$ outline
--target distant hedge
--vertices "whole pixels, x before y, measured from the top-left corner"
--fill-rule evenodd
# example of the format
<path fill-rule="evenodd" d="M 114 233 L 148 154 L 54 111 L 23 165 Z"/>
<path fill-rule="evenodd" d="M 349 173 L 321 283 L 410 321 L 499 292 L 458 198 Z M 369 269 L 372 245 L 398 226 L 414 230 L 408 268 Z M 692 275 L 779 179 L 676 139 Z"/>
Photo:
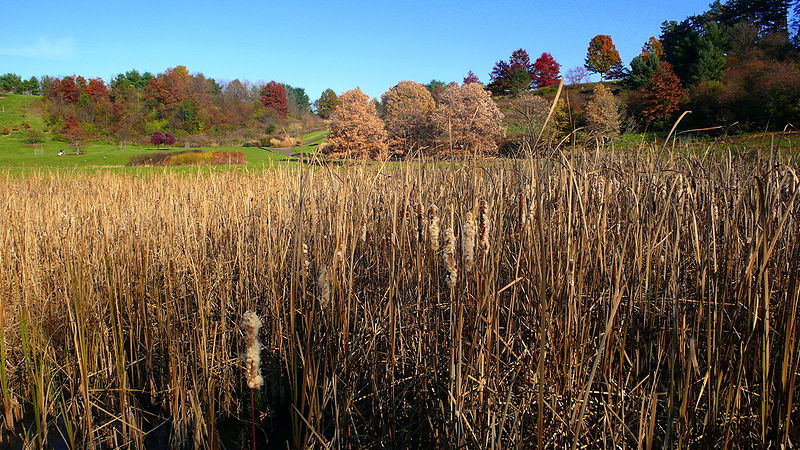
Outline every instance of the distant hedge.
<path fill-rule="evenodd" d="M 201 150 L 188 150 L 176 152 L 157 152 L 133 156 L 128 163 L 129 166 L 169 166 L 192 165 L 211 165 L 234 164 L 246 164 L 246 160 L 243 152 L 237 151 L 216 151 L 204 152 Z"/>

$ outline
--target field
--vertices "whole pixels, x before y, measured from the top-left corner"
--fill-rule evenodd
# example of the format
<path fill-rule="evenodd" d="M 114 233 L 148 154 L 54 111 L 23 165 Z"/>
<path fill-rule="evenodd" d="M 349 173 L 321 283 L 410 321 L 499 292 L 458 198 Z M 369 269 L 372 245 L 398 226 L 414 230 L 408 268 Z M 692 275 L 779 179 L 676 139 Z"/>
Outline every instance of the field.
<path fill-rule="evenodd" d="M 249 448 L 253 443 L 270 448 L 435 448 L 628 447 L 632 448 L 787 447 L 800 443 L 798 312 L 800 305 L 800 187 L 797 156 L 710 153 L 694 157 L 649 150 L 637 153 L 607 151 L 483 165 L 377 165 L 343 168 L 289 166 L 252 173 L 220 172 L 198 176 L 161 173 L 141 178 L 109 173 L 46 173 L 0 180 L 0 298 L 0 375 L 2 444 L 67 445 L 72 448 L 165 447 Z M 246 311 L 256 312 L 263 324 L 259 334 L 255 323 L 243 324 Z M 265 385 L 251 390 L 246 383 L 261 375 Z"/>
<path fill-rule="evenodd" d="M 142 174 L 175 171 L 187 173 L 198 172 L 197 167 L 146 168 L 138 167 L 126 167 L 131 157 L 163 150 L 151 145 L 126 145 L 122 150 L 118 144 L 99 142 L 89 142 L 79 155 L 74 154 L 69 147 L 68 143 L 55 140 L 50 132 L 45 135 L 42 144 L 27 144 L 23 141 L 25 132 L 19 131 L 5 136 L 0 135 L 0 172 L 19 174 L 29 174 L 41 172 L 76 171 L 104 171 L 129 174 Z M 40 96 L 10 95 L 0 96 L 0 127 L 10 127 L 26 122 L 38 131 L 46 128 L 42 117 L 34 107 Z M 227 166 L 205 167 L 199 169 L 204 173 L 225 170 L 260 170 L 285 163 L 289 158 L 281 152 L 256 148 L 216 146 L 203 148 L 204 150 L 243 151 L 248 163 L 246 167 Z M 316 131 L 303 136 L 304 142 L 311 144 L 325 137 L 327 131 Z M 297 151 L 306 153 L 315 149 L 314 145 L 304 145 Z M 67 150 L 65 156 L 58 156 L 59 150 Z"/>

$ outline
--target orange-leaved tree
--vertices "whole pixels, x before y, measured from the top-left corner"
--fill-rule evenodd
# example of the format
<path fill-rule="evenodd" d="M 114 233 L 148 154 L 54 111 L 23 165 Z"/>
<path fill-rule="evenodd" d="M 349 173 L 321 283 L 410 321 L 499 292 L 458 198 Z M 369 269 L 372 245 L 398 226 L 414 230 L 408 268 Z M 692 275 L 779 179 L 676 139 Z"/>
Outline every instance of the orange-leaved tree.
<path fill-rule="evenodd" d="M 432 116 L 432 120 L 437 130 L 437 140 L 441 152 L 450 155 L 477 155 L 494 152 L 497 147 L 497 140 L 503 136 L 504 132 L 501 122 L 504 117 L 491 97 L 490 93 L 479 83 L 469 83 L 462 86 L 455 84 L 449 85 L 441 97 L 439 105 Z"/>
<path fill-rule="evenodd" d="M 590 41 L 585 62 L 585 66 L 589 71 L 600 74 L 601 82 L 607 74 L 612 71 L 621 69 L 621 59 L 619 54 L 611 37 L 607 35 L 597 35 Z"/>
<path fill-rule="evenodd" d="M 331 117 L 329 138 L 325 150 L 330 156 L 363 159 L 385 159 L 388 155 L 387 134 L 383 123 L 377 116 L 374 103 L 360 89 L 356 88 L 345 92 L 339 96 L 339 102 Z"/>
<path fill-rule="evenodd" d="M 661 62 L 650 80 L 642 89 L 642 110 L 641 115 L 649 122 L 662 125 L 671 118 L 679 110 L 681 102 L 685 95 L 685 91 L 682 86 L 679 78 L 673 70 L 671 65 L 667 62 Z"/>
<path fill-rule="evenodd" d="M 400 153 L 412 152 L 428 146 L 432 137 L 432 129 L 430 121 L 430 117 L 437 106 L 429 90 L 422 84 L 411 81 L 402 81 L 383 94 L 382 99 L 384 110 L 384 120 L 391 147 L 396 151 Z"/>

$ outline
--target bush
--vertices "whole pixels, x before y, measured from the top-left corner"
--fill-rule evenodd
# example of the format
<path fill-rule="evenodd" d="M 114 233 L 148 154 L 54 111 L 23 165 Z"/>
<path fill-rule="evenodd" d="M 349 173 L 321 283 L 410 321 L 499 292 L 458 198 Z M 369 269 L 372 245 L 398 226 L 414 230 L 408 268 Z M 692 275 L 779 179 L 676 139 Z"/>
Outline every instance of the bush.
<path fill-rule="evenodd" d="M 2 135 L 8 135 L 10 134 L 10 130 L 6 127 L 3 127 L 1 133 L 2 131 Z"/>
<path fill-rule="evenodd" d="M 17 132 L 19 131 L 19 129 L 18 125 L 13 125 L 12 130 L 12 131 Z"/>
<path fill-rule="evenodd" d="M 213 159 L 213 164 L 246 164 L 245 156 L 243 152 L 239 151 L 212 151 Z"/>
<path fill-rule="evenodd" d="M 23 129 L 29 129 L 32 127 L 26 122 L 22 122 L 21 126 L 22 126 Z"/>
<path fill-rule="evenodd" d="M 24 133 L 23 142 L 30 144 L 40 143 L 44 141 L 44 137 L 43 132 L 30 128 L 25 129 Z"/>
<path fill-rule="evenodd" d="M 192 165 L 197 165 L 214 164 L 214 156 L 212 152 L 203 152 L 198 150 L 196 151 L 182 152 L 172 155 L 166 159 L 165 164 L 169 166 Z"/>
<path fill-rule="evenodd" d="M 131 157 L 128 164 L 130 166 L 160 166 L 165 164 L 165 162 L 169 157 L 174 155 L 174 154 L 163 152 L 155 152 L 146 154 L 138 155 Z"/>

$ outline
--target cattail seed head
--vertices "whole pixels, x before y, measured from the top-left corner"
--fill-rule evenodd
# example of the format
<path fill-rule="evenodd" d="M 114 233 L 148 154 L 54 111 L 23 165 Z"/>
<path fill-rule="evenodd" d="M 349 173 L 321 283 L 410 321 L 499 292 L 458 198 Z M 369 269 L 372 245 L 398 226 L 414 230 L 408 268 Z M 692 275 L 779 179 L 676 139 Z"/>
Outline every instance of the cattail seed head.
<path fill-rule="evenodd" d="M 260 369 L 261 363 L 260 358 L 261 348 L 261 344 L 258 337 L 262 322 L 256 313 L 252 311 L 247 311 L 243 317 L 242 326 L 245 333 L 245 351 L 243 357 L 245 364 L 245 377 L 249 389 L 258 389 L 262 387 L 264 382 Z"/>
<path fill-rule="evenodd" d="M 466 271 L 471 271 L 474 265 L 475 248 L 476 226 L 472 212 L 468 212 L 466 218 L 463 231 L 462 242 L 462 254 Z"/>
<path fill-rule="evenodd" d="M 456 246 L 455 234 L 452 225 L 445 230 L 445 237 L 446 241 L 444 249 L 443 258 L 448 271 L 448 276 L 447 281 L 448 287 L 453 288 L 457 281 L 457 267 L 455 258 Z"/>
<path fill-rule="evenodd" d="M 489 247 L 488 231 L 489 227 L 488 210 L 487 203 L 485 199 L 481 199 L 479 203 L 478 214 L 478 235 L 480 244 L 484 251 L 488 251 Z"/>
<path fill-rule="evenodd" d="M 428 211 L 428 217 L 429 221 L 428 230 L 430 246 L 434 252 L 438 250 L 439 246 L 440 223 L 440 219 L 438 216 L 438 207 L 435 205 L 431 205 Z"/>

